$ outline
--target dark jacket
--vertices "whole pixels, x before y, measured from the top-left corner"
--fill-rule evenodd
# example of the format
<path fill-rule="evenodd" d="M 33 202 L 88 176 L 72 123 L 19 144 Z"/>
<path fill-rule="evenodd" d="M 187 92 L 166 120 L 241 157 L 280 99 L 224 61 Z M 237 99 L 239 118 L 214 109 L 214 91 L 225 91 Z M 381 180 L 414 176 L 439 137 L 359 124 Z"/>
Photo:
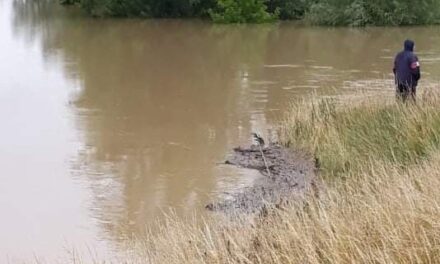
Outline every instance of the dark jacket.
<path fill-rule="evenodd" d="M 403 85 L 411 87 L 417 86 L 418 81 L 421 77 L 420 70 L 420 66 L 418 58 L 413 52 L 414 48 L 414 42 L 410 40 L 406 40 L 404 46 L 404 50 L 396 55 L 393 71 L 395 76 L 396 84 L 399 85 Z"/>

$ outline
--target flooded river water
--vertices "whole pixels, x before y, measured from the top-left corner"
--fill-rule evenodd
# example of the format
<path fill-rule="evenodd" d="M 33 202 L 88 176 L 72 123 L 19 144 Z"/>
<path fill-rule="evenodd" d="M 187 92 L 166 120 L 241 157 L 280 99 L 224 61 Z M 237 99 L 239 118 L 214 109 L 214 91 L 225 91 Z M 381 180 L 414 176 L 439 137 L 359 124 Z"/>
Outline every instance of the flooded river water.
<path fill-rule="evenodd" d="M 31 258 L 35 255 L 51 258 L 71 248 L 92 248 L 98 252 L 112 252 L 123 237 L 142 232 L 145 226 L 168 208 L 173 208 L 179 214 L 191 214 L 225 191 L 247 184 L 255 177 L 251 172 L 237 171 L 217 165 L 234 146 L 250 144 L 252 132 L 258 132 L 268 138 L 274 138 L 278 121 L 291 100 L 310 94 L 329 96 L 351 94 L 356 91 L 393 93 L 391 70 L 394 53 L 400 49 L 404 38 L 414 38 L 421 58 L 424 79 L 421 88 L 438 82 L 440 66 L 440 27 L 400 28 L 336 29 L 303 27 L 287 22 L 271 25 L 217 25 L 195 20 L 155 20 L 93 19 L 48 1 L 0 0 L 0 262 Z"/>

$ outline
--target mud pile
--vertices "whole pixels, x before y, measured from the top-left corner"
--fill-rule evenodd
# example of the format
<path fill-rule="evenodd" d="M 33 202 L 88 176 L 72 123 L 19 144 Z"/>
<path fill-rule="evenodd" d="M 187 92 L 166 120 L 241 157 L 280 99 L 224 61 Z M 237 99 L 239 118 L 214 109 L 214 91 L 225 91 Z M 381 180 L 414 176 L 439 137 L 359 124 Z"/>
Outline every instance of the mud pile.
<path fill-rule="evenodd" d="M 225 164 L 244 168 L 257 170 L 264 176 L 259 179 L 251 186 L 246 187 L 242 191 L 230 194 L 229 198 L 209 204 L 205 208 L 214 211 L 222 211 L 228 213 L 254 213 L 258 212 L 266 205 L 276 205 L 292 199 L 302 198 L 308 189 L 315 188 L 316 172 L 314 159 L 302 153 L 288 149 L 278 144 L 272 144 L 266 147 L 262 147 L 258 145 L 254 145 L 249 148 L 236 148 L 230 157 L 226 160 Z"/>

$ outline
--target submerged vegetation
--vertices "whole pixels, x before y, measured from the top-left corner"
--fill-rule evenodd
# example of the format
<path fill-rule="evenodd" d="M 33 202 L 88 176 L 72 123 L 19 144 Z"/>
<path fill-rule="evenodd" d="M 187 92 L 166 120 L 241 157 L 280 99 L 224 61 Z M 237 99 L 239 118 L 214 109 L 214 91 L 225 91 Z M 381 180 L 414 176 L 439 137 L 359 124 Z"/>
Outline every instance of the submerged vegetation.
<path fill-rule="evenodd" d="M 337 26 L 344 25 L 355 26 L 378 25 L 409 25 L 436 24 L 440 22 L 440 2 L 436 0 L 421 0 L 417 1 L 399 0 L 392 1 L 374 0 L 59 0 L 64 4 L 79 4 L 93 16 L 152 17 L 158 18 L 169 17 L 204 17 L 209 18 L 216 22 L 227 23 L 256 23 L 269 22 L 278 19 L 289 19 L 300 20 L 317 25 L 330 25 Z"/>

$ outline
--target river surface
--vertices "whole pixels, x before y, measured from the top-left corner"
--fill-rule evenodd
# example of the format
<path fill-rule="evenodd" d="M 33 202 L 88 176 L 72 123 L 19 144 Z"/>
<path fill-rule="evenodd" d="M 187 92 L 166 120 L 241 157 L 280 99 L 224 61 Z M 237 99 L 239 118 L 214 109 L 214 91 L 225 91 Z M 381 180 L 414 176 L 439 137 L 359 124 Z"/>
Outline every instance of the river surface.
<path fill-rule="evenodd" d="M 37 256 L 52 260 L 73 249 L 104 255 L 116 251 L 124 237 L 140 234 L 146 225 L 170 207 L 180 215 L 191 214 L 226 191 L 247 185 L 256 177 L 255 173 L 218 166 L 233 146 L 251 144 L 250 132 L 257 132 L 268 138 L 276 138 L 276 125 L 291 101 L 306 95 L 335 96 L 380 92 L 393 95 L 391 70 L 394 53 L 399 50 L 404 39 L 410 37 L 415 40 L 424 72 L 421 89 L 438 84 L 440 65 L 440 27 L 347 29 L 309 28 L 286 22 L 273 25 L 213 25 L 204 21 L 98 19 L 88 18 L 76 10 L 63 8 L 49 1 L 27 0 L 0 0 L 0 262 L 28 259 Z"/>

